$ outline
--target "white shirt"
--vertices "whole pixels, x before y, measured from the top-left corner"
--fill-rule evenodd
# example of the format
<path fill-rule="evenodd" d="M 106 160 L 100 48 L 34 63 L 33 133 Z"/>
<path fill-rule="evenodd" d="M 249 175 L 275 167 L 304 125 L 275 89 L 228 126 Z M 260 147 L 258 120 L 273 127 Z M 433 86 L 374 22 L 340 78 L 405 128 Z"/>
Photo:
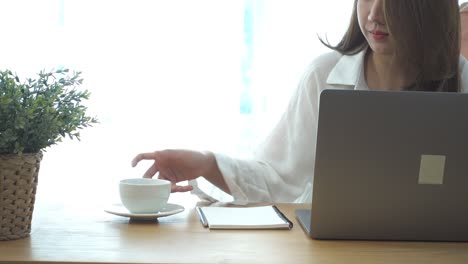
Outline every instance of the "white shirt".
<path fill-rule="evenodd" d="M 314 168 L 320 93 L 326 89 L 342 89 L 369 90 L 364 75 L 364 61 L 366 50 L 354 55 L 344 56 L 337 52 L 331 52 L 318 57 L 309 65 L 289 103 L 288 107 L 277 125 L 256 152 L 254 159 L 250 160 L 235 159 L 219 153 L 214 153 L 219 168 L 231 192 L 233 203 L 242 204 L 250 202 L 285 202 L 310 203 L 312 199 L 312 183 Z M 460 68 L 463 92 L 468 91 L 468 67 L 464 67 L 467 61 L 461 56 L 460 61 Z M 198 184 L 192 180 L 191 184 L 195 187 L 193 193 L 203 198 L 212 198 L 223 201 L 222 197 L 212 192 L 210 196 L 198 188 Z"/>

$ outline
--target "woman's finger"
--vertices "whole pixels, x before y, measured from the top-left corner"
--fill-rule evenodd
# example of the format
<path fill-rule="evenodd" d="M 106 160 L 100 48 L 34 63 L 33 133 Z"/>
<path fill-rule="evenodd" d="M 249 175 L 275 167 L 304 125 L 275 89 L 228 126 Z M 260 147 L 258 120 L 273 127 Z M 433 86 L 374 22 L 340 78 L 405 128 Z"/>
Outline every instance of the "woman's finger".
<path fill-rule="evenodd" d="M 141 153 L 134 157 L 134 158 L 131 163 L 132 167 L 134 167 L 142 160 L 155 160 L 155 153 L 153 152 L 151 153 Z"/>
<path fill-rule="evenodd" d="M 173 184 L 172 184 L 171 188 L 171 192 L 186 192 L 191 191 L 193 190 L 193 186 L 189 185 L 184 186 Z"/>
<path fill-rule="evenodd" d="M 159 170 L 159 168 L 157 162 L 155 161 L 152 166 L 151 165 L 145 173 L 144 173 L 143 177 L 146 178 L 152 178 Z"/>

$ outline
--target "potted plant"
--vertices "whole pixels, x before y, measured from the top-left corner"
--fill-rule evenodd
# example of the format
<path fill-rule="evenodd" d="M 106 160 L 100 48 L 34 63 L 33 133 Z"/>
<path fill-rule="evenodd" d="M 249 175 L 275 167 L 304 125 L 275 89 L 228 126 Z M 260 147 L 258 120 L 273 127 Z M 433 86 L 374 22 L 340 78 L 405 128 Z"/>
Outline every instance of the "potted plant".
<path fill-rule="evenodd" d="M 28 236 L 30 232 L 39 169 L 44 149 L 59 142 L 66 136 L 72 139 L 80 139 L 79 130 L 98 122 L 95 118 L 86 115 L 87 108 L 81 103 L 88 99 L 90 94 L 87 90 L 80 91 L 76 88 L 82 84 L 81 72 L 74 72 L 70 73 L 68 69 L 45 71 L 38 73 L 35 79 L 27 79 L 23 81 L 9 70 L 0 71 L 0 240 L 7 240 L 16 239 Z"/>

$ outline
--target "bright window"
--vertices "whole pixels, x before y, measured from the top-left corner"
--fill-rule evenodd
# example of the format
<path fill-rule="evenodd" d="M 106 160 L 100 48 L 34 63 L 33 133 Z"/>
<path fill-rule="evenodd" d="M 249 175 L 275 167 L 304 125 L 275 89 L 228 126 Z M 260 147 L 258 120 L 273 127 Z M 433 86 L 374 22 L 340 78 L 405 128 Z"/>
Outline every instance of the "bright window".
<path fill-rule="evenodd" d="M 90 113 L 97 116 L 101 123 L 82 131 L 82 141 L 65 141 L 46 150 L 40 173 L 39 189 L 44 196 L 68 198 L 79 201 L 114 196 L 117 190 L 116 181 L 126 177 L 141 177 L 149 163 L 140 164 L 136 169 L 130 167 L 130 161 L 136 153 L 168 148 L 185 148 L 216 151 L 246 158 L 279 118 L 306 65 L 316 56 L 328 50 L 318 41 L 318 36 L 327 37 L 333 43 L 337 43 L 347 26 L 352 5 L 350 0 L 318 1 L 280 0 L 8 0 L 0 2 L 2 31 L 0 46 L 1 69 L 9 68 L 26 78 L 43 69 L 65 67 L 83 72 L 84 81 L 83 88 L 92 91 L 91 99 L 88 104 Z"/>

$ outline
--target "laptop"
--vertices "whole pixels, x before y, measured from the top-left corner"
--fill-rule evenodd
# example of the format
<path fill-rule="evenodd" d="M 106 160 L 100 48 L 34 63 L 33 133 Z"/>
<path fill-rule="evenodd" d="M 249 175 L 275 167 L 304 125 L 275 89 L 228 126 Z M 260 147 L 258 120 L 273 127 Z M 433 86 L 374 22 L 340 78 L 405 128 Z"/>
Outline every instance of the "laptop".
<path fill-rule="evenodd" d="M 314 239 L 372 240 L 435 241 L 468 241 L 468 94 L 429 92 L 325 90 L 321 93 L 320 100 L 316 156 L 311 210 L 296 210 L 296 217 L 307 234 Z"/>

